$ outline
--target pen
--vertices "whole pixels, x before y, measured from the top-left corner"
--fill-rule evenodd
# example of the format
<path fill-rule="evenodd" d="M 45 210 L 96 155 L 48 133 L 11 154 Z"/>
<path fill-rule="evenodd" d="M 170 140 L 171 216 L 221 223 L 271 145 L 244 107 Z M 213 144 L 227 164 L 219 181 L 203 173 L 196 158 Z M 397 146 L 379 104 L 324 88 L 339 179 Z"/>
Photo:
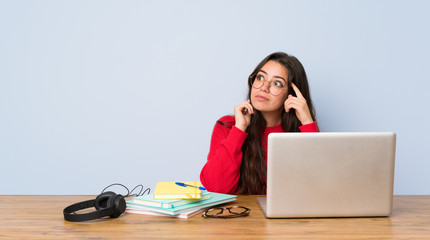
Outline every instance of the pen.
<path fill-rule="evenodd" d="M 192 185 L 180 182 L 174 182 L 178 185 L 184 187 L 192 187 L 197 188 L 201 190 L 206 190 L 206 188 Z"/>

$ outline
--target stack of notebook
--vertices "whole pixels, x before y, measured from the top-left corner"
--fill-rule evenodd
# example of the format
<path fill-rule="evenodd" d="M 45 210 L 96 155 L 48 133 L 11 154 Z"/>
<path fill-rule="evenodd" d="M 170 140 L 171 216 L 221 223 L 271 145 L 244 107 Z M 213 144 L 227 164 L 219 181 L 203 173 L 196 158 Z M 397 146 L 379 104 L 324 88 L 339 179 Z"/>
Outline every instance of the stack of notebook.
<path fill-rule="evenodd" d="M 205 191 L 201 186 L 201 182 L 183 182 L 179 183 L 175 182 L 158 182 L 153 195 L 150 194 L 136 197 L 126 202 L 127 206 L 126 212 L 131 213 L 162 216 L 182 218 L 188 218 L 202 212 L 206 209 L 217 205 L 236 200 L 236 196 Z"/>

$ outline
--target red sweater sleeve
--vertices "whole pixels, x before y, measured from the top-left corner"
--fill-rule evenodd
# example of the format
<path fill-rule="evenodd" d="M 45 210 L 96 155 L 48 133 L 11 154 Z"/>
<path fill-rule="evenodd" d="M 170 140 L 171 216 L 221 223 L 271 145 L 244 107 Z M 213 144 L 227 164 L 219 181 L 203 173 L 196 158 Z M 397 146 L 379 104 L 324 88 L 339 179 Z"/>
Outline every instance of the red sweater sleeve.
<path fill-rule="evenodd" d="M 318 128 L 316 123 L 315 121 L 313 122 L 312 123 L 300 126 L 299 128 L 301 132 L 318 132 Z"/>
<path fill-rule="evenodd" d="M 200 173 L 200 179 L 202 184 L 208 191 L 221 193 L 236 194 L 238 189 L 238 183 L 240 175 L 240 169 L 242 158 L 242 146 L 248 134 L 233 126 L 230 128 L 217 123 L 214 128 L 211 139 L 210 149 L 207 161 Z M 228 117 L 220 118 L 220 122 L 224 120 Z"/>

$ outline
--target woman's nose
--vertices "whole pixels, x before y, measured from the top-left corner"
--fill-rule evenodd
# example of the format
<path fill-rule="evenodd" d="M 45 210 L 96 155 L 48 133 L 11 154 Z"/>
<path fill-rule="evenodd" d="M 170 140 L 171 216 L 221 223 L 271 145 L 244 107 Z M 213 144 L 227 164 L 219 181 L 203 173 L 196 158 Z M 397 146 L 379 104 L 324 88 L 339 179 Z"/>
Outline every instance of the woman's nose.
<path fill-rule="evenodd" d="M 265 80 L 262 87 L 261 86 L 261 90 L 266 91 L 264 92 L 269 92 L 270 85 L 271 81 L 267 81 Z"/>

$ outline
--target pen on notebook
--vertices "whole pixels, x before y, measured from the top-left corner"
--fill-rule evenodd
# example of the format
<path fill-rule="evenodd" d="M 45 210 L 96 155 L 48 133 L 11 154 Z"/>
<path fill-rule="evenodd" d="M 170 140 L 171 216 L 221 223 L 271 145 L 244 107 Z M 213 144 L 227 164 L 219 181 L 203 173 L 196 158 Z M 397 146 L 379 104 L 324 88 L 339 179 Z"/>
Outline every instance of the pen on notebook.
<path fill-rule="evenodd" d="M 185 187 L 192 187 L 197 188 L 201 190 L 206 190 L 206 188 L 192 185 L 180 182 L 175 182 L 177 185 Z"/>

